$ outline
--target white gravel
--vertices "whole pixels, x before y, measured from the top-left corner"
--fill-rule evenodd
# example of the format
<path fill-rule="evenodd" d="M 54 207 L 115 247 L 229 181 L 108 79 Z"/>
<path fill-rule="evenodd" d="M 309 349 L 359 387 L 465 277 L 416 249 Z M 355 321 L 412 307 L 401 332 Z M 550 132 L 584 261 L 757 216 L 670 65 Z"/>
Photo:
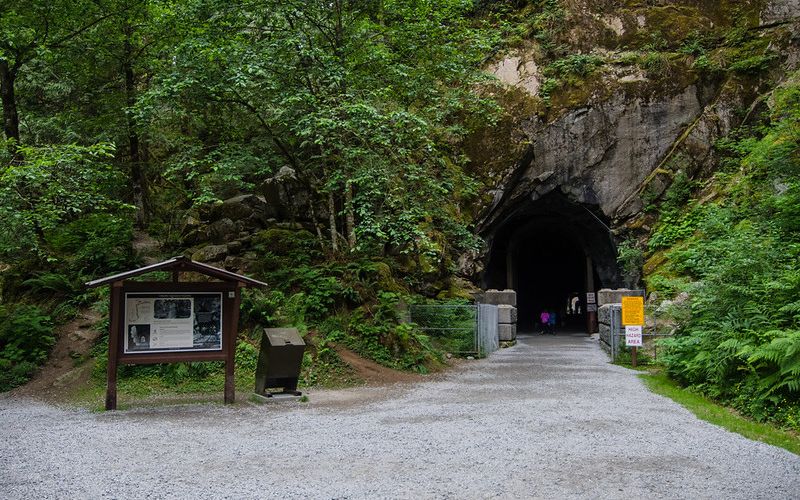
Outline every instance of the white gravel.
<path fill-rule="evenodd" d="M 311 403 L 172 406 L 103 413 L 58 408 L 28 400 L 0 398 L 0 498 L 602 498 L 800 498 L 800 457 L 783 450 L 746 439 L 699 420 L 668 399 L 649 393 L 631 371 L 610 365 L 594 341 L 584 336 L 522 337 L 518 345 L 424 383 L 380 388 L 309 392 Z"/>

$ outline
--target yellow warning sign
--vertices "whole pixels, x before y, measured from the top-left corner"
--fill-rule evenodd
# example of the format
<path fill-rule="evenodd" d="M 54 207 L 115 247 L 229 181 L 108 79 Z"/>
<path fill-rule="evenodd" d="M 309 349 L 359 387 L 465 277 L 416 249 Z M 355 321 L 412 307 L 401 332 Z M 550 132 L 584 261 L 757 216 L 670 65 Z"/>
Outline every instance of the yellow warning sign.
<path fill-rule="evenodd" d="M 631 325 L 644 325 L 644 299 L 640 296 L 622 296 L 622 323 L 624 326 Z"/>

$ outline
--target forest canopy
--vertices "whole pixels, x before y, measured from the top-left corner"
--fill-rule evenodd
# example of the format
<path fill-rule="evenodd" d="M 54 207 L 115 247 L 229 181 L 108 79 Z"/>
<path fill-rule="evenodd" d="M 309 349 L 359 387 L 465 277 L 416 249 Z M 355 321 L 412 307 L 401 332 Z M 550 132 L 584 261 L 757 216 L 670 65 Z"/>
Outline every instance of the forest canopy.
<path fill-rule="evenodd" d="M 479 65 L 496 40 L 471 17 L 472 1 L 229 2 L 204 0 L 184 2 L 7 2 L 0 18 L 0 75 L 4 89 L 3 112 L 7 149 L 19 165 L 37 161 L 27 148 L 43 146 L 73 157 L 81 146 L 89 159 L 93 150 L 114 151 L 112 163 L 125 189 L 122 202 L 135 206 L 138 226 L 170 218 L 165 213 L 215 201 L 242 191 L 258 193 L 272 176 L 287 168 L 309 196 L 294 206 L 327 230 L 328 246 L 376 251 L 387 245 L 401 251 L 445 252 L 439 234 L 458 252 L 476 244 L 458 211 L 459 201 L 474 196 L 474 184 L 461 170 L 467 160 L 459 144 L 471 126 L 491 121 L 499 108 L 482 90 L 489 82 Z M 108 180 L 99 175 L 79 182 L 91 191 Z M 75 206 L 70 212 L 74 215 L 88 208 Z"/>

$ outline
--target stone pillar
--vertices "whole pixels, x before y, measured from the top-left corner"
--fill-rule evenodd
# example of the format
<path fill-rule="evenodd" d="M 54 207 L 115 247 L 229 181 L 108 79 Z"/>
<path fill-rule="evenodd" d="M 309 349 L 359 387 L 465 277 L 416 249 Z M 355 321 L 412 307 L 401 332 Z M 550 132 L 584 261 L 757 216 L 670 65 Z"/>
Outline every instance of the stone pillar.
<path fill-rule="evenodd" d="M 645 290 L 636 290 L 624 288 L 619 289 L 602 289 L 597 292 L 597 300 L 599 307 L 608 304 L 621 304 L 623 296 L 638 296 L 645 297 Z"/>
<path fill-rule="evenodd" d="M 615 355 L 613 347 L 619 350 L 620 338 L 612 338 L 616 329 L 617 335 L 623 329 L 621 322 L 621 300 L 623 296 L 645 296 L 645 290 L 633 290 L 624 288 L 622 289 L 602 289 L 597 292 L 597 302 L 599 306 L 599 321 L 600 345 L 613 355 Z"/>
<path fill-rule="evenodd" d="M 615 340 L 611 338 L 615 330 L 619 330 L 621 322 L 621 304 L 602 304 L 598 310 L 599 336 L 600 344 L 607 352 L 611 353 L 612 343 Z"/>
<path fill-rule="evenodd" d="M 516 337 L 517 310 L 516 305 L 517 304 L 516 291 L 509 289 L 501 290 L 489 289 L 483 295 L 483 303 L 497 305 L 498 307 L 498 335 L 500 341 L 513 341 Z"/>

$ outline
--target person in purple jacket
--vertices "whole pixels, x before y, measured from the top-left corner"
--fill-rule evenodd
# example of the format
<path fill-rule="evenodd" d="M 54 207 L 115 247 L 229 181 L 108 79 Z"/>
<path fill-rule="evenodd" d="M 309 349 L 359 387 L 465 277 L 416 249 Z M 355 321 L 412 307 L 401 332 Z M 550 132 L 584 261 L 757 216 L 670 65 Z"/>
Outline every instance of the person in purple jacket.
<path fill-rule="evenodd" d="M 547 310 L 543 310 L 540 314 L 540 321 L 542 326 L 542 330 L 539 334 L 543 335 L 549 331 L 550 325 L 549 327 L 550 314 Z"/>

